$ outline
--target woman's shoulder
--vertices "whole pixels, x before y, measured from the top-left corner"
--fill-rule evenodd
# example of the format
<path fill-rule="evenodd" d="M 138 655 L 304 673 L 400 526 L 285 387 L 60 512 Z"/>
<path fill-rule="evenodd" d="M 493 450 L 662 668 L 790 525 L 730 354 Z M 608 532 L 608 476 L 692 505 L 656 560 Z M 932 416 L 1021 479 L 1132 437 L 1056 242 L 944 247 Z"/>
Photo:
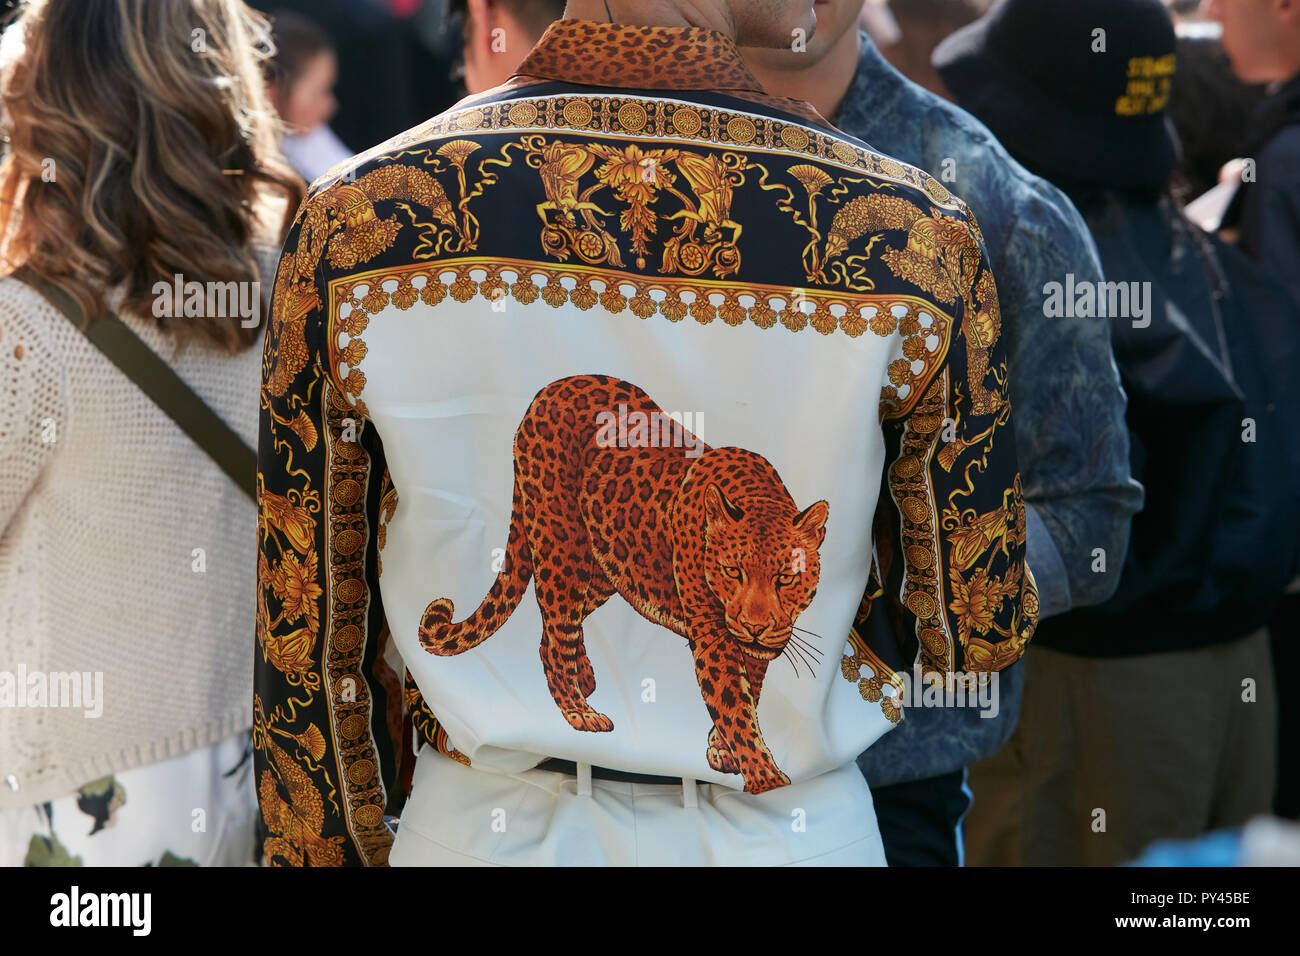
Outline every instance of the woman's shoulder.
<path fill-rule="evenodd" d="M 10 400 L 22 403 L 24 392 L 30 399 L 48 403 L 62 402 L 69 349 L 75 347 L 74 340 L 83 337 L 41 292 L 12 275 L 0 277 L 0 375 L 3 379 L 3 388 Z"/>
<path fill-rule="evenodd" d="M 16 336 L 39 339 L 52 352 L 62 351 L 60 345 L 65 336 L 63 331 L 76 331 L 54 303 L 36 288 L 11 273 L 0 278 L 0 349 L 11 350 L 15 343 L 9 339 Z"/>

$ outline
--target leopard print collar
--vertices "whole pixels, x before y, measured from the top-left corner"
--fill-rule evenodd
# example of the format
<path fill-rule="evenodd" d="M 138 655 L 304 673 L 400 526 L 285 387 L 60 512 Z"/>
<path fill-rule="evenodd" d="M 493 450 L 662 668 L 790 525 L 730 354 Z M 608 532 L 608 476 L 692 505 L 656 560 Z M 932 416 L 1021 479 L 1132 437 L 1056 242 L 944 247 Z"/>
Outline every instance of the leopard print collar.
<path fill-rule="evenodd" d="M 515 76 L 539 78 L 592 86 L 666 90 L 700 90 L 764 92 L 760 83 L 747 68 L 735 43 L 719 32 L 701 27 L 670 27 L 611 24 L 575 19 L 554 21 L 517 70 Z"/>

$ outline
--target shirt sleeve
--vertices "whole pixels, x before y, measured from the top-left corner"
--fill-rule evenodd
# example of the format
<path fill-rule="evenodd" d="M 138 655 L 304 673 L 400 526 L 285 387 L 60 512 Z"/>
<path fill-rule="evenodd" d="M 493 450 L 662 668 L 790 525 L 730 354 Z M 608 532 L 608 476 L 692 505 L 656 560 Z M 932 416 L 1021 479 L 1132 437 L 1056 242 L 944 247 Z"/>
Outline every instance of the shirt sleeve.
<path fill-rule="evenodd" d="M 887 390 L 883 414 L 887 445 L 886 480 L 895 507 L 886 578 L 918 640 L 923 672 L 997 672 L 1020 658 L 1035 627 L 1039 609 L 1037 589 L 1026 564 L 1026 519 L 1008 389 L 1008 368 L 996 288 L 978 227 L 968 213 L 964 217 L 932 218 L 913 225 L 908 247 L 885 255 L 886 263 L 952 312 L 950 323 L 939 316 L 904 318 L 904 356 L 909 357 L 908 339 L 918 339 L 911 353 L 921 356 L 934 335 L 943 358 L 929 375 L 910 381 L 906 397 L 900 389 Z M 900 365 L 896 383 L 906 379 L 907 368 Z"/>
<path fill-rule="evenodd" d="M 383 818 L 397 809 L 403 687 L 384 657 L 387 631 L 378 584 L 383 523 L 394 507 L 380 437 L 361 412 L 348 403 L 323 351 L 328 289 L 322 275 L 320 229 L 313 230 L 310 200 L 288 237 L 276 279 L 263 360 L 259 427 L 256 657 L 254 675 L 254 734 L 257 793 L 267 832 L 264 852 L 267 865 L 385 865 L 393 837 Z"/>

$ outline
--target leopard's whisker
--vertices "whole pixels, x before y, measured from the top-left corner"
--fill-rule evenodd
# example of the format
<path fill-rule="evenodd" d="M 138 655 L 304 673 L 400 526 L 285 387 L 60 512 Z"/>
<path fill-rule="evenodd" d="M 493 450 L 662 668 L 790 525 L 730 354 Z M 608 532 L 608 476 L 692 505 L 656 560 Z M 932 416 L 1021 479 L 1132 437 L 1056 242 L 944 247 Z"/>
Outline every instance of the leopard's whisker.
<path fill-rule="evenodd" d="M 790 640 L 795 643 L 804 651 L 816 655 L 820 658 L 824 652 L 820 649 L 812 645 L 805 640 L 796 635 L 791 635 Z"/>
<path fill-rule="evenodd" d="M 792 655 L 783 655 L 783 656 L 791 666 L 794 671 L 796 678 L 800 677 L 800 673 Z"/>
<path fill-rule="evenodd" d="M 787 644 L 785 650 L 790 652 L 786 657 L 790 660 L 798 659 L 802 663 L 807 666 L 811 676 L 814 672 L 812 663 L 807 659 L 796 645 Z M 799 674 L 797 667 L 795 675 Z"/>

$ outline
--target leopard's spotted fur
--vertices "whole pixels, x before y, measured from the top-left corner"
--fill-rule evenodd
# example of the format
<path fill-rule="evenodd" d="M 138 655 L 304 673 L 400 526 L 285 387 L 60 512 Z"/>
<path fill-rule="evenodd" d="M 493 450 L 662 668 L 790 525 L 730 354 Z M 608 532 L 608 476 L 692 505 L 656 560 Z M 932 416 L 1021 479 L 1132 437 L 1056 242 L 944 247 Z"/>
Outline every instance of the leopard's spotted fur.
<path fill-rule="evenodd" d="M 452 601 L 440 598 L 429 603 L 418 631 L 422 646 L 437 656 L 457 655 L 479 645 L 504 624 L 533 580 L 543 623 L 541 657 L 550 693 L 571 727 L 584 731 L 611 731 L 614 723 L 587 703 L 597 684 L 583 641 L 583 621 L 616 591 L 644 617 L 685 637 L 693 655 L 697 681 L 712 722 L 705 753 L 712 768 L 742 775 L 747 792 L 761 792 L 790 783 L 764 744 L 756 713 L 767 666 L 785 651 L 796 618 L 813 600 L 819 578 L 819 552 L 829 508 L 822 500 L 800 512 L 771 463 L 753 451 L 700 445 L 703 454 L 689 458 L 684 447 L 624 447 L 597 440 L 601 412 L 663 413 L 642 388 L 599 374 L 557 380 L 537 393 L 517 430 L 514 445 L 514 500 L 504 568 L 478 608 L 466 620 L 454 624 Z"/>

